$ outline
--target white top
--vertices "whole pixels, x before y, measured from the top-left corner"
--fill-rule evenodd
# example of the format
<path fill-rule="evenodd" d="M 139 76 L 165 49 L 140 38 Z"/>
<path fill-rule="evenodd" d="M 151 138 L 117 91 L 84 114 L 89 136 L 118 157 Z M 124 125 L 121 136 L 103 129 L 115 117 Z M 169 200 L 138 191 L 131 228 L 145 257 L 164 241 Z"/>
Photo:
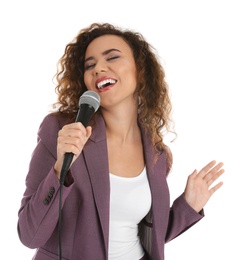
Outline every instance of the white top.
<path fill-rule="evenodd" d="M 144 255 L 144 251 L 140 243 L 138 235 L 138 224 L 150 210 L 151 204 L 151 194 L 146 172 L 146 168 L 145 167 L 141 174 L 136 177 L 129 178 L 117 176 L 110 173 L 110 219 L 109 242 L 109 260 L 138 260 Z"/>

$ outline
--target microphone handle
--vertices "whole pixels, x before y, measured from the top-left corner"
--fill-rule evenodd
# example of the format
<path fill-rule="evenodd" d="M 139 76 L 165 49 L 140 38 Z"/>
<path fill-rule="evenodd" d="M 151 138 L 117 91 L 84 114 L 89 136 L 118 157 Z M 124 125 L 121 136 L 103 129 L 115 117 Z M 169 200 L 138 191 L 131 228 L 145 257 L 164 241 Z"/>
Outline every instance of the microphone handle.
<path fill-rule="evenodd" d="M 81 104 L 76 118 L 75 122 L 81 122 L 85 128 L 88 124 L 92 116 L 95 111 L 94 107 L 88 104 Z"/>
<path fill-rule="evenodd" d="M 60 183 L 63 184 L 65 180 L 65 178 L 67 174 L 69 168 L 71 164 L 74 154 L 71 152 L 67 153 L 66 152 L 64 159 L 60 175 Z"/>

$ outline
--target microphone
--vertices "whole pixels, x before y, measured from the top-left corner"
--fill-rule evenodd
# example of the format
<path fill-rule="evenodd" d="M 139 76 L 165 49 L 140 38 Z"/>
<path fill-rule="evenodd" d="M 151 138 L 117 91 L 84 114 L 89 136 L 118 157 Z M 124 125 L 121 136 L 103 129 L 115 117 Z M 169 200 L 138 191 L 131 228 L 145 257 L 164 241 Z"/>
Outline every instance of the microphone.
<path fill-rule="evenodd" d="M 96 92 L 92 91 L 87 91 L 82 94 L 82 95 L 79 100 L 79 109 L 75 122 L 81 122 L 85 128 L 87 126 L 92 116 L 98 109 L 100 105 L 100 97 Z M 61 171 L 60 178 L 60 182 L 63 184 L 73 158 L 74 154 L 70 152 L 71 153 L 66 153 L 64 159 Z"/>

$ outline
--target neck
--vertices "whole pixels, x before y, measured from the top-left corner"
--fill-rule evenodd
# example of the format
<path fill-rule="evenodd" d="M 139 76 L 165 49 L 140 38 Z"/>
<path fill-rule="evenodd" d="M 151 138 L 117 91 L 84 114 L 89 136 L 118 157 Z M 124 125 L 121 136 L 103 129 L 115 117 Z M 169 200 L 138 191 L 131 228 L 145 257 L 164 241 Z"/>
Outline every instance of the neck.
<path fill-rule="evenodd" d="M 119 142 L 124 143 L 124 142 L 133 141 L 138 138 L 139 135 L 140 137 L 140 130 L 137 121 L 137 107 L 133 107 L 133 108 L 125 111 L 125 109 L 115 110 L 111 110 L 107 111 L 102 109 L 102 114 L 104 118 L 106 126 L 106 132 L 107 138 L 116 138 Z"/>

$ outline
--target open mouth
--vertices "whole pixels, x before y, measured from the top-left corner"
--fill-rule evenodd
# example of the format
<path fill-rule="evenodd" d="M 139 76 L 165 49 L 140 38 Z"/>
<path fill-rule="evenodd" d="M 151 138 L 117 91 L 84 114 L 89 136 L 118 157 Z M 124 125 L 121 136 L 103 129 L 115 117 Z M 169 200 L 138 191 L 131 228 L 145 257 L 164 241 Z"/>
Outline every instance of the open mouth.
<path fill-rule="evenodd" d="M 106 79 L 104 80 L 99 82 L 96 86 L 98 89 L 102 89 L 115 84 L 117 81 L 113 79 Z"/>

